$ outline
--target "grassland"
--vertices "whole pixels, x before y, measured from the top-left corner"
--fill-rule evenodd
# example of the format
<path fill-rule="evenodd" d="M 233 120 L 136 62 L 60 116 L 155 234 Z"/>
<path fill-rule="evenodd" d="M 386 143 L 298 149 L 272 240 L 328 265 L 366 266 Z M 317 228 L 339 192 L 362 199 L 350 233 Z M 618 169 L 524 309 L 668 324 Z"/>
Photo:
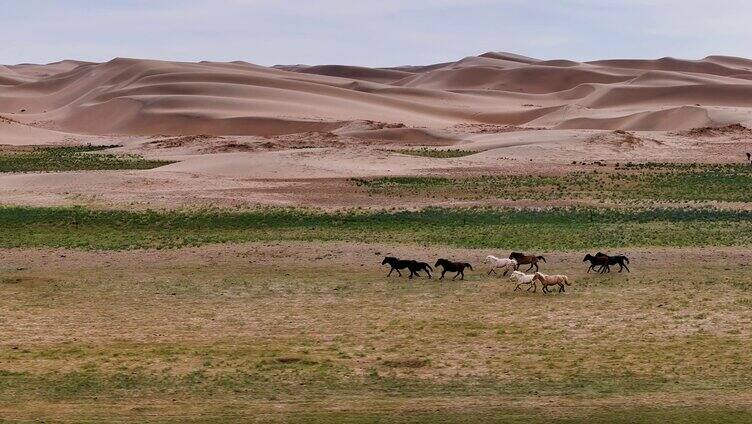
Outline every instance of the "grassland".
<path fill-rule="evenodd" d="M 295 209 L 262 209 L 245 212 L 211 211 L 143 211 L 139 212 L 62 208 L 0 207 L 0 220 L 4 224 L 0 236 L 0 247 L 15 248 L 40 247 L 64 247 L 90 249 L 170 248 L 229 242 L 293 240 L 312 241 L 354 241 L 422 243 L 446 246 L 560 250 L 615 247 L 658 246 L 752 246 L 752 211 L 739 211 L 663 209 L 624 210 L 576 208 L 572 209 L 523 210 L 505 209 L 447 209 L 431 208 L 418 211 L 356 211 L 327 213 L 315 210 Z"/>
<path fill-rule="evenodd" d="M 419 149 L 398 149 L 393 151 L 403 154 L 415 156 L 437 158 L 454 158 L 468 156 L 477 153 L 477 151 L 466 150 L 462 149 L 437 149 L 421 148 Z"/>
<path fill-rule="evenodd" d="M 648 164 L 555 178 L 543 176 L 508 177 L 541 199 L 588 198 L 595 183 L 597 199 L 635 202 L 631 208 L 430 208 L 412 211 L 356 210 L 333 212 L 305 209 L 130 211 L 0 206 L 0 422 L 49 422 L 476 423 L 745 423 L 752 422 L 752 350 L 752 275 L 748 271 L 752 248 L 752 211 L 652 206 L 662 200 L 747 202 L 748 168 L 730 166 Z M 514 292 L 508 281 L 487 275 L 481 260 L 489 253 L 503 255 L 511 248 L 545 254 L 544 272 L 568 274 L 573 283 L 564 294 Z M 473 197 L 511 196 L 520 189 L 499 189 L 497 177 L 461 179 L 429 178 L 358 180 L 365 190 L 454 197 L 469 191 Z M 443 256 L 471 262 L 475 267 L 465 282 L 390 278 L 379 264 L 385 254 L 431 261 Z M 586 274 L 581 255 L 596 249 L 628 254 L 633 273 Z"/>
<path fill-rule="evenodd" d="M 478 200 L 488 198 L 546 200 L 579 199 L 626 203 L 699 202 L 721 201 L 726 202 L 748 202 L 752 200 L 752 166 L 745 164 L 686 164 L 648 163 L 624 165 L 616 168 L 599 171 L 577 171 L 558 176 L 544 175 L 512 175 L 457 178 L 424 176 L 412 177 L 386 177 L 370 179 L 353 179 L 354 183 L 377 195 L 406 196 L 425 196 L 449 199 Z"/>
<path fill-rule="evenodd" d="M 0 173 L 19 172 L 54 172 L 88 170 L 116 170 L 139 169 L 151 169 L 171 163 L 171 161 L 149 160 L 137 155 L 123 155 L 96 153 L 117 146 L 66 146 L 62 147 L 37 147 L 32 149 L 6 150 L 0 152 Z"/>
<path fill-rule="evenodd" d="M 512 292 L 512 284 L 486 274 L 478 262 L 488 251 L 402 246 L 296 242 L 208 247 L 158 255 L 148 251 L 113 252 L 47 251 L 3 252 L 4 266 L 0 289 L 3 325 L 0 329 L 0 415 L 6 420 L 184 422 L 222 422 L 253 419 L 262 422 L 657 422 L 746 422 L 750 419 L 748 375 L 752 372 L 750 276 L 735 273 L 751 251 L 713 251 L 716 261 L 707 261 L 702 250 L 633 253 L 633 274 L 585 275 L 580 253 L 551 253 L 546 270 L 573 275 L 574 285 L 565 296 Z M 438 255 L 465 258 L 478 265 L 465 283 L 385 278 L 376 251 L 429 258 Z M 684 269 L 681 280 L 674 278 L 675 269 Z"/>

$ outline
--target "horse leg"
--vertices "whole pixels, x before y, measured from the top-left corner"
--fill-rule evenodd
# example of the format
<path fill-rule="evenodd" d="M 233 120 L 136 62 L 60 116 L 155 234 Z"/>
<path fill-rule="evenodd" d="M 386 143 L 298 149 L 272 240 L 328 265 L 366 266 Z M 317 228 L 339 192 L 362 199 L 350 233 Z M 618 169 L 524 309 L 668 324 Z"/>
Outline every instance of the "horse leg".
<path fill-rule="evenodd" d="M 443 270 L 440 277 L 440 281 L 442 279 L 444 279 L 446 271 L 447 270 Z"/>
<path fill-rule="evenodd" d="M 464 280 L 464 270 L 460 270 L 459 274 L 461 275 L 461 280 Z"/>
<path fill-rule="evenodd" d="M 395 268 L 396 272 L 397 271 L 399 276 L 402 277 L 401 271 L 400 270 Z"/>
<path fill-rule="evenodd" d="M 626 264 L 622 264 L 627 271 L 627 272 L 631 272 Z"/>
<path fill-rule="evenodd" d="M 428 276 L 428 279 L 431 279 L 432 277 L 431 272 L 426 268 L 424 268 L 424 269 Z"/>
<path fill-rule="evenodd" d="M 391 268 L 387 276 L 388 277 L 390 276 L 395 269 L 396 268 Z"/>
<path fill-rule="evenodd" d="M 410 274 L 408 278 L 408 279 L 412 279 L 414 275 L 415 274 L 413 270 L 410 270 Z"/>
<path fill-rule="evenodd" d="M 560 283 L 559 282 L 560 291 L 559 289 L 560 294 L 561 292 L 565 292 L 564 285 Z"/>
<path fill-rule="evenodd" d="M 496 274 L 496 272 L 494 268 L 492 268 L 488 273 L 487 275 L 490 275 L 492 273 Z"/>
<path fill-rule="evenodd" d="M 530 264 L 530 267 L 525 271 L 528 272 L 533 268 L 534 264 Z"/>
<path fill-rule="evenodd" d="M 587 273 L 591 273 L 590 272 L 593 267 L 592 263 L 591 266 L 587 269 Z"/>
<path fill-rule="evenodd" d="M 509 268 L 507 267 L 505 267 L 505 270 L 503 274 L 502 273 L 502 277 L 505 277 L 509 271 Z"/>

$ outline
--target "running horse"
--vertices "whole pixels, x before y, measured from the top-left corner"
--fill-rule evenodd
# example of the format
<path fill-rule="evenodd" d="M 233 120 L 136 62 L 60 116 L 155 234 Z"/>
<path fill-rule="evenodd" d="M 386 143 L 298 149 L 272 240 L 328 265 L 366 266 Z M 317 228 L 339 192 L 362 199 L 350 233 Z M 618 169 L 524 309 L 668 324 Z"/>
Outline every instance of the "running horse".
<path fill-rule="evenodd" d="M 473 270 L 471 264 L 464 262 L 453 262 L 443 258 L 437 260 L 436 264 L 433 266 L 437 267 L 441 266 L 443 269 L 440 279 L 443 279 L 446 272 L 454 272 L 457 274 L 451 279 L 455 280 L 454 279 L 458 276 L 462 277 L 459 279 L 464 280 L 464 269 L 467 268 Z"/>
<path fill-rule="evenodd" d="M 412 279 L 414 275 L 420 277 L 419 271 L 424 271 L 428 274 L 428 278 L 431 278 L 431 271 L 432 269 L 429 264 L 412 260 L 401 260 L 395 257 L 385 257 L 382 262 L 381 265 L 389 264 L 391 268 L 387 276 L 388 278 L 395 269 L 400 277 L 402 276 L 400 269 L 408 269 L 410 272 L 409 279 Z"/>
<path fill-rule="evenodd" d="M 528 272 L 534 268 L 535 268 L 535 272 L 538 272 L 538 262 L 541 261 L 545 263 L 546 259 L 542 256 L 529 255 L 519 252 L 512 252 L 509 257 L 509 259 L 513 259 L 517 261 L 518 265 L 524 265 L 528 264 L 531 266 L 525 271 Z"/>

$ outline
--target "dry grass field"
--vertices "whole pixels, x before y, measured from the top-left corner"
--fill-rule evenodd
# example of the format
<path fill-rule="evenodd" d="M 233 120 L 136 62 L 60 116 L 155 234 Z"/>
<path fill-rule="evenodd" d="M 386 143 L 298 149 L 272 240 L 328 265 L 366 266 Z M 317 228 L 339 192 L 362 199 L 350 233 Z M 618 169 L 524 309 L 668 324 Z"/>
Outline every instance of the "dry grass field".
<path fill-rule="evenodd" d="M 399 244 L 325 242 L 268 242 L 212 245 L 166 250 L 95 251 L 40 248 L 2 249 L 0 271 L 0 416 L 11 422 L 412 422 L 687 422 L 749 422 L 752 418 L 752 350 L 752 302 L 749 248 L 630 248 L 632 273 L 586 274 L 581 251 L 545 252 L 544 272 L 568 274 L 574 282 L 565 294 L 514 292 L 511 281 L 489 275 L 481 259 L 496 251 Z M 435 261 L 436 256 L 467 260 L 475 266 L 465 282 L 389 277 L 379 263 L 385 254 Z"/>

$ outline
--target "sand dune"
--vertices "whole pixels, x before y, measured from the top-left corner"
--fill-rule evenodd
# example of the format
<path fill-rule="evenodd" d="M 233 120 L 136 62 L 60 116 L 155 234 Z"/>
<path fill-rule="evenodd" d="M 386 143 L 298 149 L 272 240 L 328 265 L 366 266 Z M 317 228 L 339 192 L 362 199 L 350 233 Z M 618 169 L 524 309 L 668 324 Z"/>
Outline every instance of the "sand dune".
<path fill-rule="evenodd" d="M 8 65 L 0 67 L 0 115 L 34 128 L 82 134 L 167 135 L 201 134 L 266 136 L 336 130 L 357 121 L 369 120 L 404 125 L 407 129 L 372 129 L 352 134 L 359 137 L 408 142 L 441 142 L 435 132 L 462 123 L 476 123 L 578 129 L 680 130 L 698 126 L 752 122 L 752 60 L 714 55 L 701 60 L 660 59 L 654 60 L 606 60 L 583 63 L 569 60 L 541 60 L 508 53 L 491 52 L 435 65 L 374 68 L 334 65 L 312 66 L 300 65 L 265 67 L 245 62 L 218 63 L 214 62 L 187 63 L 120 58 L 104 63 L 66 61 L 45 65 Z M 19 128 L 3 128 L 1 133 L 18 135 Z"/>
<path fill-rule="evenodd" d="M 320 66 L 313 66 L 297 69 L 296 71 L 302 73 L 322 75 L 344 78 L 383 83 L 391 83 L 412 75 L 411 72 L 390 69 L 370 68 L 353 66 L 331 65 L 322 65 Z"/>

